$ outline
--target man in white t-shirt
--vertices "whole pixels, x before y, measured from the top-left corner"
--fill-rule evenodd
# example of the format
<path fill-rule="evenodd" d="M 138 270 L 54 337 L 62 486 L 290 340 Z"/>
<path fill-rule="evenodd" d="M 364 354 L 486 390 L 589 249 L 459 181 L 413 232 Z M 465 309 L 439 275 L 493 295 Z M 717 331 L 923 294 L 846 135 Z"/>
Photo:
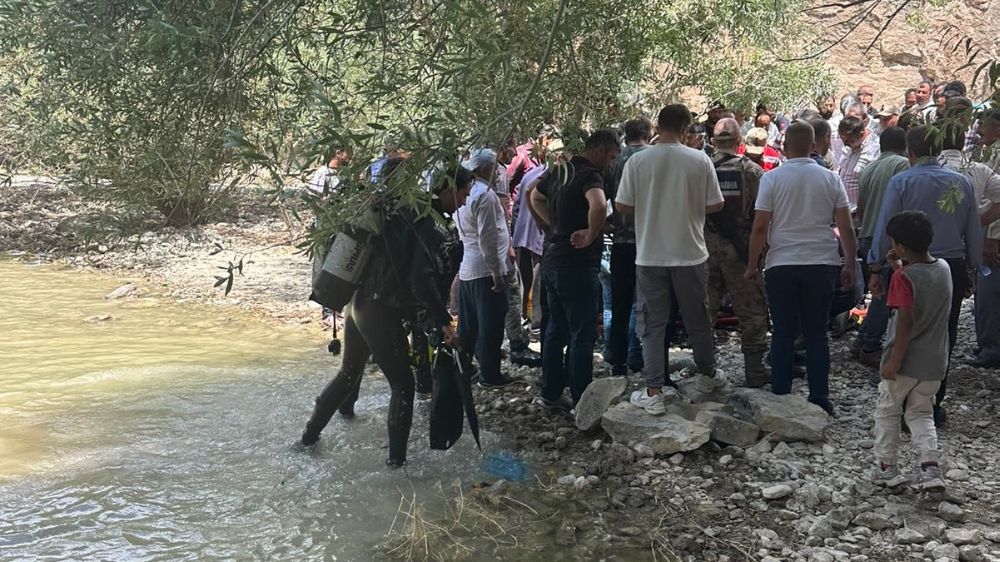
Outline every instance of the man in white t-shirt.
<path fill-rule="evenodd" d="M 833 407 L 829 400 L 829 376 L 830 360 L 827 330 L 831 306 L 838 280 L 847 288 L 855 283 L 857 244 L 846 191 L 839 175 L 820 166 L 809 156 L 814 147 L 814 130 L 809 123 L 800 121 L 792 124 L 786 132 L 785 148 L 788 159 L 781 167 L 763 176 L 757 198 L 746 276 L 752 280 L 759 275 L 759 262 L 766 242 L 769 246 L 765 267 L 766 288 L 772 322 L 772 392 L 779 395 L 790 394 L 794 356 L 794 342 L 800 330 L 806 341 L 809 400 L 833 415 Z M 852 258 L 844 261 L 831 223 L 835 220 L 840 232 L 843 254 Z"/>
<path fill-rule="evenodd" d="M 637 330 L 643 345 L 644 374 L 648 388 L 634 392 L 630 401 L 653 415 L 665 412 L 661 394 L 662 386 L 668 382 L 665 359 L 667 324 L 675 296 L 689 337 L 699 372 L 711 376 L 715 375 L 715 351 L 713 325 L 709 313 L 707 285 L 708 273 L 706 262 L 709 256 L 704 236 L 705 216 L 722 210 L 724 202 L 713 163 L 705 152 L 686 147 L 681 142 L 691 121 L 691 112 L 682 104 L 664 106 L 657 120 L 658 143 L 632 156 L 625 165 L 615 203 L 617 212 L 635 215 L 637 295 Z"/>

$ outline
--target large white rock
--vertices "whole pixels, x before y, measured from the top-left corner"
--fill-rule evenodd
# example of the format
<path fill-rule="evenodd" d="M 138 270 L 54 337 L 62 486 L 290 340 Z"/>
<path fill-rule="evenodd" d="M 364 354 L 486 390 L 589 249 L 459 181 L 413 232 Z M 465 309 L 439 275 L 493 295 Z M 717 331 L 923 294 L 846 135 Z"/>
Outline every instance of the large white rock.
<path fill-rule="evenodd" d="M 654 416 L 631 404 L 622 402 L 605 411 L 602 420 L 602 426 L 611 436 L 616 443 L 638 442 L 650 447 L 656 454 L 664 456 L 694 450 L 708 442 L 711 433 L 709 428 L 702 424 L 689 421 L 679 416 L 671 414 L 660 416 Z"/>
<path fill-rule="evenodd" d="M 759 426 L 763 433 L 773 433 L 777 439 L 785 441 L 819 441 L 824 439 L 826 431 L 833 419 L 820 407 L 797 395 L 777 395 L 762 389 L 739 388 L 733 392 L 730 402 L 741 417 Z"/>
<path fill-rule="evenodd" d="M 575 408 L 576 413 L 575 420 L 576 425 L 580 430 L 589 431 L 600 425 L 601 418 L 613 400 L 622 394 L 627 386 L 627 380 L 624 376 L 594 379 L 585 390 Z"/>

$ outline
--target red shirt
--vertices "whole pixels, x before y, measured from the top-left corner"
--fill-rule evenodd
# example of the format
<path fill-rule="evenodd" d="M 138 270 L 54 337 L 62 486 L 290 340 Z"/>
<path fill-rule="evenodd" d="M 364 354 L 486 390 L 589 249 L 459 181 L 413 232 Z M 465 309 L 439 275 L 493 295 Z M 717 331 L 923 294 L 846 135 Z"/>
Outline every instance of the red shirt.
<path fill-rule="evenodd" d="M 905 273 L 905 269 L 895 273 L 891 279 L 886 301 L 888 307 L 894 309 L 909 309 L 913 307 L 914 300 L 912 283 Z"/>
<path fill-rule="evenodd" d="M 777 150 L 769 145 L 765 146 L 760 165 L 765 172 L 772 170 L 780 165 L 781 159 L 781 153 Z M 745 154 L 746 145 L 742 143 L 736 152 L 741 155 Z"/>

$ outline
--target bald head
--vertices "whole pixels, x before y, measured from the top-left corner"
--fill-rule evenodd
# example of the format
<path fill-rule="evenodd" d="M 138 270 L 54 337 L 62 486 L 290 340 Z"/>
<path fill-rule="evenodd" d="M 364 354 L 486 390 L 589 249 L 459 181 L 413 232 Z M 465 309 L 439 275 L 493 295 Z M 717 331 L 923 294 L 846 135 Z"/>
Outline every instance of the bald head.
<path fill-rule="evenodd" d="M 796 121 L 787 128 L 785 135 L 784 146 L 787 157 L 792 158 L 808 157 L 812 151 L 815 140 L 815 132 L 812 126 L 808 122 L 800 121 Z"/>
<path fill-rule="evenodd" d="M 716 148 L 734 150 L 738 147 L 742 136 L 739 123 L 733 118 L 722 118 L 716 124 L 713 131 L 713 137 L 712 142 Z"/>

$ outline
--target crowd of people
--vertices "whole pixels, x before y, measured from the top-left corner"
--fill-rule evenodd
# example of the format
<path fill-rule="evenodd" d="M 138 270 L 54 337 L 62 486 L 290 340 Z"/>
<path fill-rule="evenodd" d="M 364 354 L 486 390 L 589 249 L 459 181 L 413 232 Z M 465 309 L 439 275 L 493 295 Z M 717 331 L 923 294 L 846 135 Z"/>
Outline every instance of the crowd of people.
<path fill-rule="evenodd" d="M 921 82 L 893 103 L 877 105 L 875 88 L 865 84 L 839 101 L 825 96 L 814 107 L 783 115 L 761 104 L 751 118 L 713 102 L 702 115 L 681 104 L 666 105 L 653 120 L 640 115 L 617 128 L 591 131 L 578 151 L 570 155 L 554 126 L 545 127 L 535 139 L 468 151 L 459 165 L 444 169 L 431 181 L 432 205 L 454 225 L 438 224 L 426 214 L 395 212 L 384 226 L 374 273 L 346 308 L 345 355 L 339 375 L 322 391 L 301 443 L 312 446 L 336 410 L 352 416 L 362 369 L 370 354 L 393 388 L 389 414 L 390 466 L 404 463 L 415 394 L 428 398 L 431 388 L 428 361 L 413 361 L 429 347 L 450 346 L 470 365 L 474 356 L 481 386 L 498 389 L 515 380 L 501 368 L 505 351 L 513 362 L 540 367 L 539 408 L 570 413 L 593 378 L 595 345 L 603 342 L 603 357 L 615 377 L 640 372 L 645 387 L 631 394 L 630 402 L 652 415 L 664 414 L 663 388 L 675 384 L 666 365 L 675 330 L 683 326 L 698 374 L 783 394 L 791 394 L 793 377 L 806 375 L 809 401 L 836 416 L 829 388 L 831 326 L 861 305 L 864 319 L 850 347 L 859 361 L 875 368 L 870 380 L 878 386 L 874 480 L 891 487 L 902 482 L 897 464 L 901 415 L 920 454 L 921 486 L 942 487 L 935 427 L 946 421 L 946 383 L 963 300 L 975 294 L 977 355 L 968 362 L 980 368 L 1000 368 L 1000 273 L 1000 254 L 1000 110 L 969 99 L 963 82 Z M 714 329 L 724 306 L 738 319 L 744 363 L 743 373 L 719 372 Z M 373 182 L 385 182 L 407 154 L 397 151 L 374 163 L 368 174 Z M 330 163 L 313 178 L 314 189 L 329 191 L 343 152 L 334 151 Z M 540 357 L 528 347 L 536 337 L 541 345 Z"/>

